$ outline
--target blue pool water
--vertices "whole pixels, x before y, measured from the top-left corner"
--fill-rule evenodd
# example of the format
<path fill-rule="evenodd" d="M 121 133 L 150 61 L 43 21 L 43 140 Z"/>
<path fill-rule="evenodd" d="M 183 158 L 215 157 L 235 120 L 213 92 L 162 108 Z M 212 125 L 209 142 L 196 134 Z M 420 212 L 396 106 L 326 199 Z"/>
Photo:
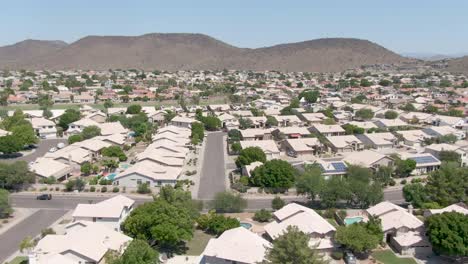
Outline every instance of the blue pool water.
<path fill-rule="evenodd" d="M 344 221 L 345 225 L 349 225 L 363 221 L 363 217 L 359 216 L 355 217 L 353 217 L 345 218 Z"/>
<path fill-rule="evenodd" d="M 105 177 L 109 180 L 114 180 L 114 179 L 117 174 L 116 173 L 112 173 L 108 175 Z"/>
<path fill-rule="evenodd" d="M 240 225 L 245 228 L 249 230 L 250 229 L 252 228 L 252 224 L 245 222 L 241 222 Z"/>
<path fill-rule="evenodd" d="M 131 165 L 126 163 L 122 163 L 124 164 L 120 164 L 120 168 L 125 169 L 129 168 Z"/>

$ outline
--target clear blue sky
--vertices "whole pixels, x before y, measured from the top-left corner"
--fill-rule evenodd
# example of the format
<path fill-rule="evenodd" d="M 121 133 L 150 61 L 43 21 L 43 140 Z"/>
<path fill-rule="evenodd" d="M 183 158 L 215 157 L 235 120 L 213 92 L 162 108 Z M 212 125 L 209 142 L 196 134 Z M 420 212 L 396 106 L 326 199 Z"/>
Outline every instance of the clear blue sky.
<path fill-rule="evenodd" d="M 0 16 L 0 45 L 11 44 L 28 38 L 53 40 L 58 39 L 71 42 L 88 35 L 138 35 L 146 33 L 163 32 L 204 33 L 236 46 L 253 48 L 288 42 L 293 42 L 328 37 L 353 37 L 371 40 L 397 52 L 416 52 L 449 53 L 468 52 L 468 0 L 451 1 L 421 0 L 398 0 L 384 1 L 378 0 L 348 1 L 326 0 L 321 1 L 307 0 L 296 1 L 254 0 L 192 0 L 182 1 L 132 0 L 128 1 L 94 0 L 15 0 L 2 2 Z"/>

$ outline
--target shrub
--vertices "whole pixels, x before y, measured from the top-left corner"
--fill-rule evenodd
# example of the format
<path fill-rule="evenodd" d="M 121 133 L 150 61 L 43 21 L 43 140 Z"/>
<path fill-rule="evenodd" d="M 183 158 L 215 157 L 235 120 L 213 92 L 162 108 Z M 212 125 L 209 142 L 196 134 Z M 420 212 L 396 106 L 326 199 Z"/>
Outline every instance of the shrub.
<path fill-rule="evenodd" d="M 253 220 L 260 222 L 268 222 L 272 217 L 272 213 L 269 211 L 264 209 L 258 210 L 260 211 L 255 212 L 255 214 L 253 218 Z"/>
<path fill-rule="evenodd" d="M 341 219 L 345 219 L 347 215 L 347 214 L 346 210 L 340 210 L 339 212 L 338 210 L 338 215 Z"/>
<path fill-rule="evenodd" d="M 212 202 L 212 208 L 216 210 L 216 212 L 223 213 L 238 213 L 243 211 L 247 206 L 247 201 L 240 196 L 229 192 L 221 192 L 216 194 L 213 201 Z"/>
<path fill-rule="evenodd" d="M 55 187 L 55 191 L 60 191 L 60 187 Z"/>
<path fill-rule="evenodd" d="M 112 190 L 113 193 L 118 193 L 120 191 L 119 188 L 120 187 L 114 187 Z"/>
<path fill-rule="evenodd" d="M 272 201 L 272 207 L 274 210 L 278 210 L 282 208 L 285 204 L 285 201 L 283 200 L 278 196 L 276 196 Z"/>
<path fill-rule="evenodd" d="M 249 185 L 249 177 L 246 176 L 242 176 L 238 179 L 240 180 L 238 181 L 244 185 Z"/>
<path fill-rule="evenodd" d="M 151 189 L 149 188 L 149 184 L 145 183 L 141 183 L 143 184 L 139 184 L 137 189 L 137 193 L 142 194 L 146 194 L 151 193 Z"/>
<path fill-rule="evenodd" d="M 407 182 L 407 180 L 405 179 L 401 181 L 400 180 L 400 184 L 405 185 Z"/>
<path fill-rule="evenodd" d="M 240 223 L 237 219 L 214 213 L 207 213 L 209 214 L 202 215 L 197 219 L 197 223 L 199 228 L 211 234 L 218 235 L 222 234 L 225 231 L 234 228 L 239 227 Z"/>
<path fill-rule="evenodd" d="M 323 213 L 323 217 L 328 218 L 334 218 L 335 212 L 336 214 L 336 209 L 332 208 L 328 208 L 330 209 L 326 209 Z"/>
<path fill-rule="evenodd" d="M 101 189 L 101 193 L 103 193 L 107 192 L 107 187 L 105 186 L 104 185 Z"/>
<path fill-rule="evenodd" d="M 90 188 L 90 192 L 95 192 L 96 190 L 95 186 L 91 186 Z"/>
<path fill-rule="evenodd" d="M 241 193 L 246 193 L 249 188 L 249 187 L 240 182 L 236 182 L 231 185 L 231 188 Z"/>
<path fill-rule="evenodd" d="M 336 260 L 340 260 L 343 259 L 343 252 L 339 251 L 333 251 L 331 255 L 332 258 Z"/>
<path fill-rule="evenodd" d="M 389 183 L 390 186 L 395 186 L 396 184 L 395 180 L 392 179 Z"/>

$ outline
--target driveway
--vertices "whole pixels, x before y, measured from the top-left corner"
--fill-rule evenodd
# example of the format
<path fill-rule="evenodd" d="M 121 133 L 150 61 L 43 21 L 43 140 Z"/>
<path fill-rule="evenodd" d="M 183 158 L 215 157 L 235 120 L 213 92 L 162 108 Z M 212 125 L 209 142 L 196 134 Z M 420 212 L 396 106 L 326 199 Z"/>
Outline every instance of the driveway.
<path fill-rule="evenodd" d="M 31 153 L 27 155 L 14 158 L 0 158 L 0 162 L 11 162 L 20 161 L 20 160 L 28 162 L 28 163 L 35 160 L 39 157 L 41 157 L 48 152 L 50 148 L 55 147 L 56 147 L 58 143 L 63 142 L 63 143 L 67 143 L 67 139 L 40 139 L 39 143 L 37 144 L 37 148 Z"/>
<path fill-rule="evenodd" d="M 226 178 L 224 154 L 224 146 L 223 142 L 225 133 L 219 132 L 209 133 L 206 138 L 206 144 L 205 148 L 202 168 L 200 176 L 200 181 L 198 193 L 198 199 L 203 200 L 209 200 L 213 199 L 216 193 L 226 191 Z"/>
<path fill-rule="evenodd" d="M 13 254 L 19 249 L 19 245 L 24 238 L 28 236 L 34 237 L 40 234 L 42 229 L 49 227 L 51 225 L 67 212 L 66 210 L 47 210 L 43 209 L 36 212 L 16 225 L 12 227 L 0 236 L 1 245 L 0 248 L 0 263 L 3 263 L 4 260 Z"/>

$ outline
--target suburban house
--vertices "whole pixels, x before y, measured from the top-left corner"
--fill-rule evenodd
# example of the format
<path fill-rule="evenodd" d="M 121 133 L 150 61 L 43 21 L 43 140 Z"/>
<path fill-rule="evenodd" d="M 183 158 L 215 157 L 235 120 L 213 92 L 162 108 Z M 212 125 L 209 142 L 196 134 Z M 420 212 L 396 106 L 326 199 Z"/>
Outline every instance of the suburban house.
<path fill-rule="evenodd" d="M 395 128 L 407 126 L 409 124 L 400 119 L 380 119 L 374 122 L 379 128 Z"/>
<path fill-rule="evenodd" d="M 54 122 L 44 118 L 40 117 L 38 118 L 31 118 L 31 122 L 32 126 L 36 133 L 40 138 L 55 138 L 57 135 L 57 131 L 56 126 Z"/>
<path fill-rule="evenodd" d="M 404 140 L 404 144 L 408 146 L 417 147 L 421 146 L 425 139 L 431 138 L 433 137 L 427 134 L 422 130 L 404 130 L 402 131 L 396 131 L 395 133 L 399 134 L 403 139 Z"/>
<path fill-rule="evenodd" d="M 168 112 L 163 111 L 156 111 L 148 113 L 148 118 L 149 122 L 151 122 L 160 125 L 158 126 L 162 126 L 165 122 L 165 117 L 167 113 Z"/>
<path fill-rule="evenodd" d="M 105 256 L 110 250 L 115 251 L 121 254 L 133 239 L 109 227 L 103 223 L 96 223 L 85 221 L 77 221 L 69 224 L 66 228 L 66 234 L 62 235 L 51 234 L 47 235 L 38 242 L 29 256 L 29 264 L 72 264 L 87 263 L 92 264 L 105 263 Z"/>
<path fill-rule="evenodd" d="M 399 253 L 406 255 L 412 255 L 418 253 L 426 253 L 431 252 L 430 245 L 424 235 L 424 223 L 411 213 L 401 207 L 387 201 L 384 201 L 366 210 L 367 215 L 378 217 L 381 221 L 385 241 L 392 244 Z"/>
<path fill-rule="evenodd" d="M 267 240 L 243 227 L 238 227 L 233 229 L 227 230 L 217 238 L 211 238 L 202 254 L 200 264 L 226 264 L 230 263 L 247 264 L 253 264 L 262 262 L 265 256 L 266 250 L 272 245 Z"/>
<path fill-rule="evenodd" d="M 170 121 L 170 125 L 171 125 L 184 128 L 191 128 L 191 124 L 194 122 L 198 122 L 197 120 L 193 118 L 180 116 L 176 116 Z"/>
<path fill-rule="evenodd" d="M 318 139 L 316 138 L 295 138 L 291 139 L 287 139 L 282 142 L 282 148 L 288 153 L 290 153 L 294 155 L 297 155 L 297 157 L 301 157 L 313 155 L 317 155 L 321 151 L 322 145 Z"/>
<path fill-rule="evenodd" d="M 467 166 L 468 162 L 468 157 L 467 148 L 456 145 L 449 144 L 445 143 L 440 143 L 442 144 L 433 144 L 426 146 L 424 152 L 429 153 L 436 157 L 436 158 L 440 159 L 440 153 L 444 151 L 452 151 L 458 153 L 460 156 L 461 162 L 461 166 Z"/>
<path fill-rule="evenodd" d="M 98 123 L 102 123 L 106 122 L 107 116 L 106 114 L 100 111 L 96 111 L 88 114 L 85 118 L 90 119 Z"/>
<path fill-rule="evenodd" d="M 433 171 L 438 169 L 441 165 L 441 161 L 434 157 L 432 154 L 428 153 L 400 153 L 401 160 L 402 159 L 411 159 L 415 161 L 416 163 L 416 167 L 412 172 L 413 175 L 417 175 L 426 174 Z"/>
<path fill-rule="evenodd" d="M 245 117 L 245 119 L 247 119 L 251 121 L 252 123 L 252 127 L 256 128 L 260 128 L 264 127 L 267 120 L 268 119 L 264 116 L 252 116 L 250 117 Z"/>
<path fill-rule="evenodd" d="M 316 248 L 322 252 L 330 252 L 334 247 L 333 239 L 336 229 L 331 224 L 312 209 L 306 207 L 295 203 L 290 203 L 273 213 L 275 221 L 268 224 L 264 227 L 267 234 L 273 240 L 284 233 L 288 226 L 297 226 L 299 230 L 309 235 L 310 237 L 309 245 Z"/>
<path fill-rule="evenodd" d="M 352 121 L 347 123 L 348 124 L 364 129 L 364 130 L 366 133 L 371 129 L 376 129 L 377 127 L 373 122 L 367 121 L 361 121 L 363 122 L 356 121 Z"/>
<path fill-rule="evenodd" d="M 270 129 L 248 128 L 250 129 L 240 130 L 239 130 L 242 136 L 242 138 L 244 141 L 263 140 L 268 140 L 272 139 L 272 130 Z"/>
<path fill-rule="evenodd" d="M 450 126 L 430 126 L 432 127 L 425 128 L 422 130 L 426 133 L 434 137 L 440 137 L 450 135 L 454 135 L 460 140 L 464 139 L 466 137 L 466 133 L 464 131 L 456 129 Z"/>
<path fill-rule="evenodd" d="M 364 144 L 367 147 L 377 149 L 377 150 L 382 149 L 388 149 L 396 147 L 398 143 L 398 140 L 392 133 L 388 132 L 382 132 L 384 133 L 380 133 L 362 134 L 356 135 Z"/>
<path fill-rule="evenodd" d="M 155 162 L 148 160 L 144 160 L 136 163 L 132 166 L 120 173 L 114 178 L 113 184 L 118 186 L 122 186 L 136 188 L 141 184 L 146 183 L 150 187 L 160 187 L 166 185 L 170 185 L 174 186 L 177 180 L 181 173 L 182 169 L 179 167 L 164 166 Z"/>
<path fill-rule="evenodd" d="M 393 159 L 385 155 L 375 151 L 371 150 L 362 150 L 364 151 L 350 153 L 346 155 L 343 159 L 344 162 L 354 165 L 362 166 L 368 168 L 372 168 L 376 169 L 380 166 L 393 166 Z"/>
<path fill-rule="evenodd" d="M 322 170 L 322 174 L 326 180 L 331 179 L 329 178 L 334 177 L 338 176 L 341 177 L 345 175 L 347 171 L 347 165 L 345 162 L 341 161 L 331 161 L 333 160 L 328 161 L 319 159 L 314 162 L 319 165 Z"/>
<path fill-rule="evenodd" d="M 116 231 L 120 231 L 120 226 L 134 208 L 135 201 L 125 196 L 121 195 L 118 195 L 108 199 L 95 204 L 78 204 L 74 211 L 72 215 L 74 222 L 78 221 L 85 221 L 101 223 L 112 229 Z"/>
<path fill-rule="evenodd" d="M 49 152 L 44 155 L 44 158 L 48 158 L 62 162 L 67 164 L 75 168 L 79 168 L 83 163 L 87 162 L 91 162 L 93 159 L 93 155 L 90 151 L 80 147 L 76 145 L 70 145 L 65 147 L 54 152 Z"/>
<path fill-rule="evenodd" d="M 328 125 L 318 124 L 314 124 L 310 129 L 315 132 L 319 133 L 324 136 L 327 137 L 336 136 L 345 135 L 345 130 L 339 125 Z"/>
<path fill-rule="evenodd" d="M 240 142 L 242 149 L 244 149 L 250 147 L 258 147 L 264 151 L 266 155 L 267 159 L 270 159 L 268 160 L 279 158 L 280 154 L 280 151 L 277 146 L 275 141 L 271 140 L 257 140 L 253 141 L 240 141 Z"/>
<path fill-rule="evenodd" d="M 302 117 L 304 118 L 308 125 L 318 124 L 323 122 L 323 121 L 327 119 L 327 117 L 322 113 L 301 113 Z"/>
<path fill-rule="evenodd" d="M 281 140 L 283 135 L 286 138 L 301 138 L 310 135 L 310 131 L 305 127 L 290 126 L 286 127 L 279 127 L 276 129 L 272 131 L 272 134 L 276 136 L 276 138 Z"/>
<path fill-rule="evenodd" d="M 35 173 L 38 177 L 46 178 L 53 177 L 58 180 L 66 179 L 71 175 L 73 171 L 73 167 L 65 163 L 60 162 L 49 158 L 40 157 L 33 162 L 29 165 L 29 170 Z"/>
<path fill-rule="evenodd" d="M 295 115 L 276 115 L 272 117 L 275 118 L 278 122 L 278 126 L 280 127 L 297 126 L 295 127 L 302 125 L 302 121 Z"/>
<path fill-rule="evenodd" d="M 251 177 L 251 172 L 256 168 L 263 165 L 263 163 L 258 161 L 256 161 L 242 167 L 242 175 L 249 177 Z"/>
<path fill-rule="evenodd" d="M 332 152 L 337 153 L 350 152 L 363 150 L 364 149 L 364 145 L 361 140 L 359 140 L 356 136 L 352 135 L 343 135 L 339 136 L 327 136 L 326 138 L 328 142 L 327 145 L 331 150 Z"/>
<path fill-rule="evenodd" d="M 429 209 L 425 210 L 424 215 L 424 217 L 428 217 L 432 215 L 445 213 L 446 212 L 456 212 L 464 214 L 464 215 L 468 215 L 468 209 L 466 204 L 462 203 L 457 203 L 459 204 L 453 204 L 448 206 L 444 208 L 438 209 Z"/>

